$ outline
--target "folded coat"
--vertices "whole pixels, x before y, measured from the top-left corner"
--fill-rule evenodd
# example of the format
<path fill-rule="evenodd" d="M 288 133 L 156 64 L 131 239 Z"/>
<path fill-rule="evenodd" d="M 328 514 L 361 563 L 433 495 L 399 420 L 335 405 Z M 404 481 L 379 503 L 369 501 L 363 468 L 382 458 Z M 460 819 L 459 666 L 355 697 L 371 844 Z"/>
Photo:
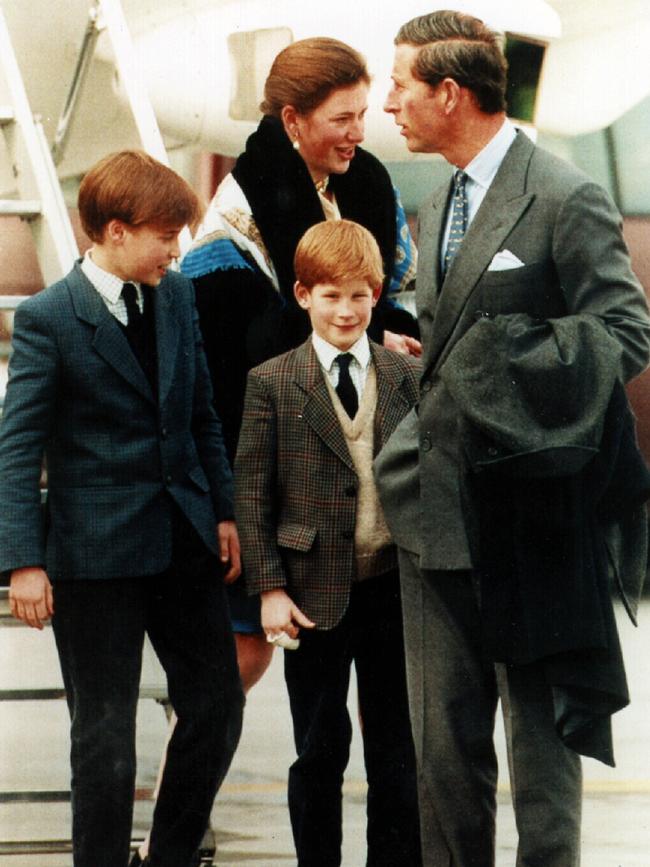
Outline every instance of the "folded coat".
<path fill-rule="evenodd" d="M 647 523 L 643 502 L 650 497 L 650 473 L 637 447 L 633 416 L 617 374 L 620 349 L 599 319 L 587 315 L 540 321 L 521 313 L 482 319 L 459 340 L 441 370 L 441 376 L 461 412 L 461 435 L 465 459 L 465 496 L 474 525 L 472 557 L 480 577 L 482 619 L 486 646 L 494 661 L 520 665 L 543 661 L 554 695 L 557 730 L 566 745 L 613 765 L 610 716 L 630 702 L 610 593 L 611 577 L 617 582 L 630 616 L 634 616 L 646 565 Z"/>

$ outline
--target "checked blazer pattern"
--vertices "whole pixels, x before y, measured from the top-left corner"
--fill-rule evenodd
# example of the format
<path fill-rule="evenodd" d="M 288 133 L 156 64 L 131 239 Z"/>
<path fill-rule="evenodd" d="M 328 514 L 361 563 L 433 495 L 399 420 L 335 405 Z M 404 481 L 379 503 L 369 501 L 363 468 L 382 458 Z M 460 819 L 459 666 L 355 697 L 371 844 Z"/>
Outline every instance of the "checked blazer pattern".
<path fill-rule="evenodd" d="M 172 499 L 210 549 L 217 552 L 216 522 L 232 517 L 232 478 L 223 443 L 220 423 L 212 407 L 212 391 L 202 344 L 191 281 L 170 271 L 152 293 L 157 345 L 157 399 L 129 344 L 126 335 L 77 264 L 65 278 L 24 302 L 16 311 L 8 387 L 0 432 L 0 570 L 44 564 L 51 579 L 108 578 L 159 573 L 168 566 L 171 556 Z M 44 521 L 40 505 L 39 479 L 43 452 L 48 468 L 48 522 Z"/>
<path fill-rule="evenodd" d="M 334 628 L 346 611 L 356 568 L 354 538 L 356 510 L 357 475 L 310 339 L 295 350 L 268 361 L 249 372 L 244 415 L 235 465 L 235 505 L 248 592 L 254 594 L 284 586 L 297 605 L 322 629 Z M 377 403 L 375 415 L 375 449 L 376 453 L 417 400 L 417 370 L 411 361 L 370 341 L 371 352 L 377 376 Z"/>

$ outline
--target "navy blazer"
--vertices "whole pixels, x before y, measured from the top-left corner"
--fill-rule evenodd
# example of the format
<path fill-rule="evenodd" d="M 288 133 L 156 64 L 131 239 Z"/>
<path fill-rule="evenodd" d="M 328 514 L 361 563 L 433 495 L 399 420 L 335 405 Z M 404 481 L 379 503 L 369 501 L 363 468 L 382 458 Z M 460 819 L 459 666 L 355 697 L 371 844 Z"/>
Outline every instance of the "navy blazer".
<path fill-rule="evenodd" d="M 154 394 L 128 342 L 125 333 L 77 264 L 65 278 L 24 302 L 16 312 L 9 380 L 0 432 L 0 569 L 7 570 L 27 566 L 45 566 L 51 580 L 131 576 L 158 573 L 169 565 L 171 554 L 171 525 L 174 500 L 211 551 L 217 551 L 216 522 L 233 516 L 231 471 L 225 453 L 219 421 L 212 406 L 212 390 L 201 341 L 191 280 L 170 272 L 152 292 L 157 346 L 158 399 Z M 39 478 L 44 454 L 48 472 L 48 526 L 40 508 Z"/>

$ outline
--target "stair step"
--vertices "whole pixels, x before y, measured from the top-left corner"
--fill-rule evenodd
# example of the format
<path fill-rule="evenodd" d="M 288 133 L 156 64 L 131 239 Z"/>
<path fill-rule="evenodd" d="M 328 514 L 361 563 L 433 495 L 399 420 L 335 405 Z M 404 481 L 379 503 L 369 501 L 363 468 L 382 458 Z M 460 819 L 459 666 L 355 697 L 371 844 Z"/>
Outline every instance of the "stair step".
<path fill-rule="evenodd" d="M 16 216 L 27 219 L 32 219 L 41 215 L 42 211 L 41 202 L 36 200 L 0 199 L 0 216 Z"/>
<path fill-rule="evenodd" d="M 0 127 L 7 126 L 15 121 L 15 114 L 12 107 L 9 105 L 0 105 Z"/>

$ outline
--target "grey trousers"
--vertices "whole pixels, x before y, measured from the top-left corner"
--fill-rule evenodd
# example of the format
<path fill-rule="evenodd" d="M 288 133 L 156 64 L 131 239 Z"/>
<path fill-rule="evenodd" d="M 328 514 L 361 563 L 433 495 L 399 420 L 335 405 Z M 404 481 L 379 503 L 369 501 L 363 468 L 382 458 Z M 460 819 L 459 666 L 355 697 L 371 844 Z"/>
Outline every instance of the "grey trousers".
<path fill-rule="evenodd" d="M 506 730 L 511 789 L 519 840 L 516 867 L 578 867 L 580 860 L 580 835 L 582 780 L 580 758 L 561 743 L 554 730 L 551 691 L 536 665 L 521 667 L 495 665 L 482 654 L 478 600 L 472 573 L 420 570 L 418 557 L 400 549 L 400 560 L 408 690 L 417 763 L 423 867 L 493 867 L 495 860 L 495 832 L 497 765 L 493 737 L 497 701 L 500 697 Z"/>

